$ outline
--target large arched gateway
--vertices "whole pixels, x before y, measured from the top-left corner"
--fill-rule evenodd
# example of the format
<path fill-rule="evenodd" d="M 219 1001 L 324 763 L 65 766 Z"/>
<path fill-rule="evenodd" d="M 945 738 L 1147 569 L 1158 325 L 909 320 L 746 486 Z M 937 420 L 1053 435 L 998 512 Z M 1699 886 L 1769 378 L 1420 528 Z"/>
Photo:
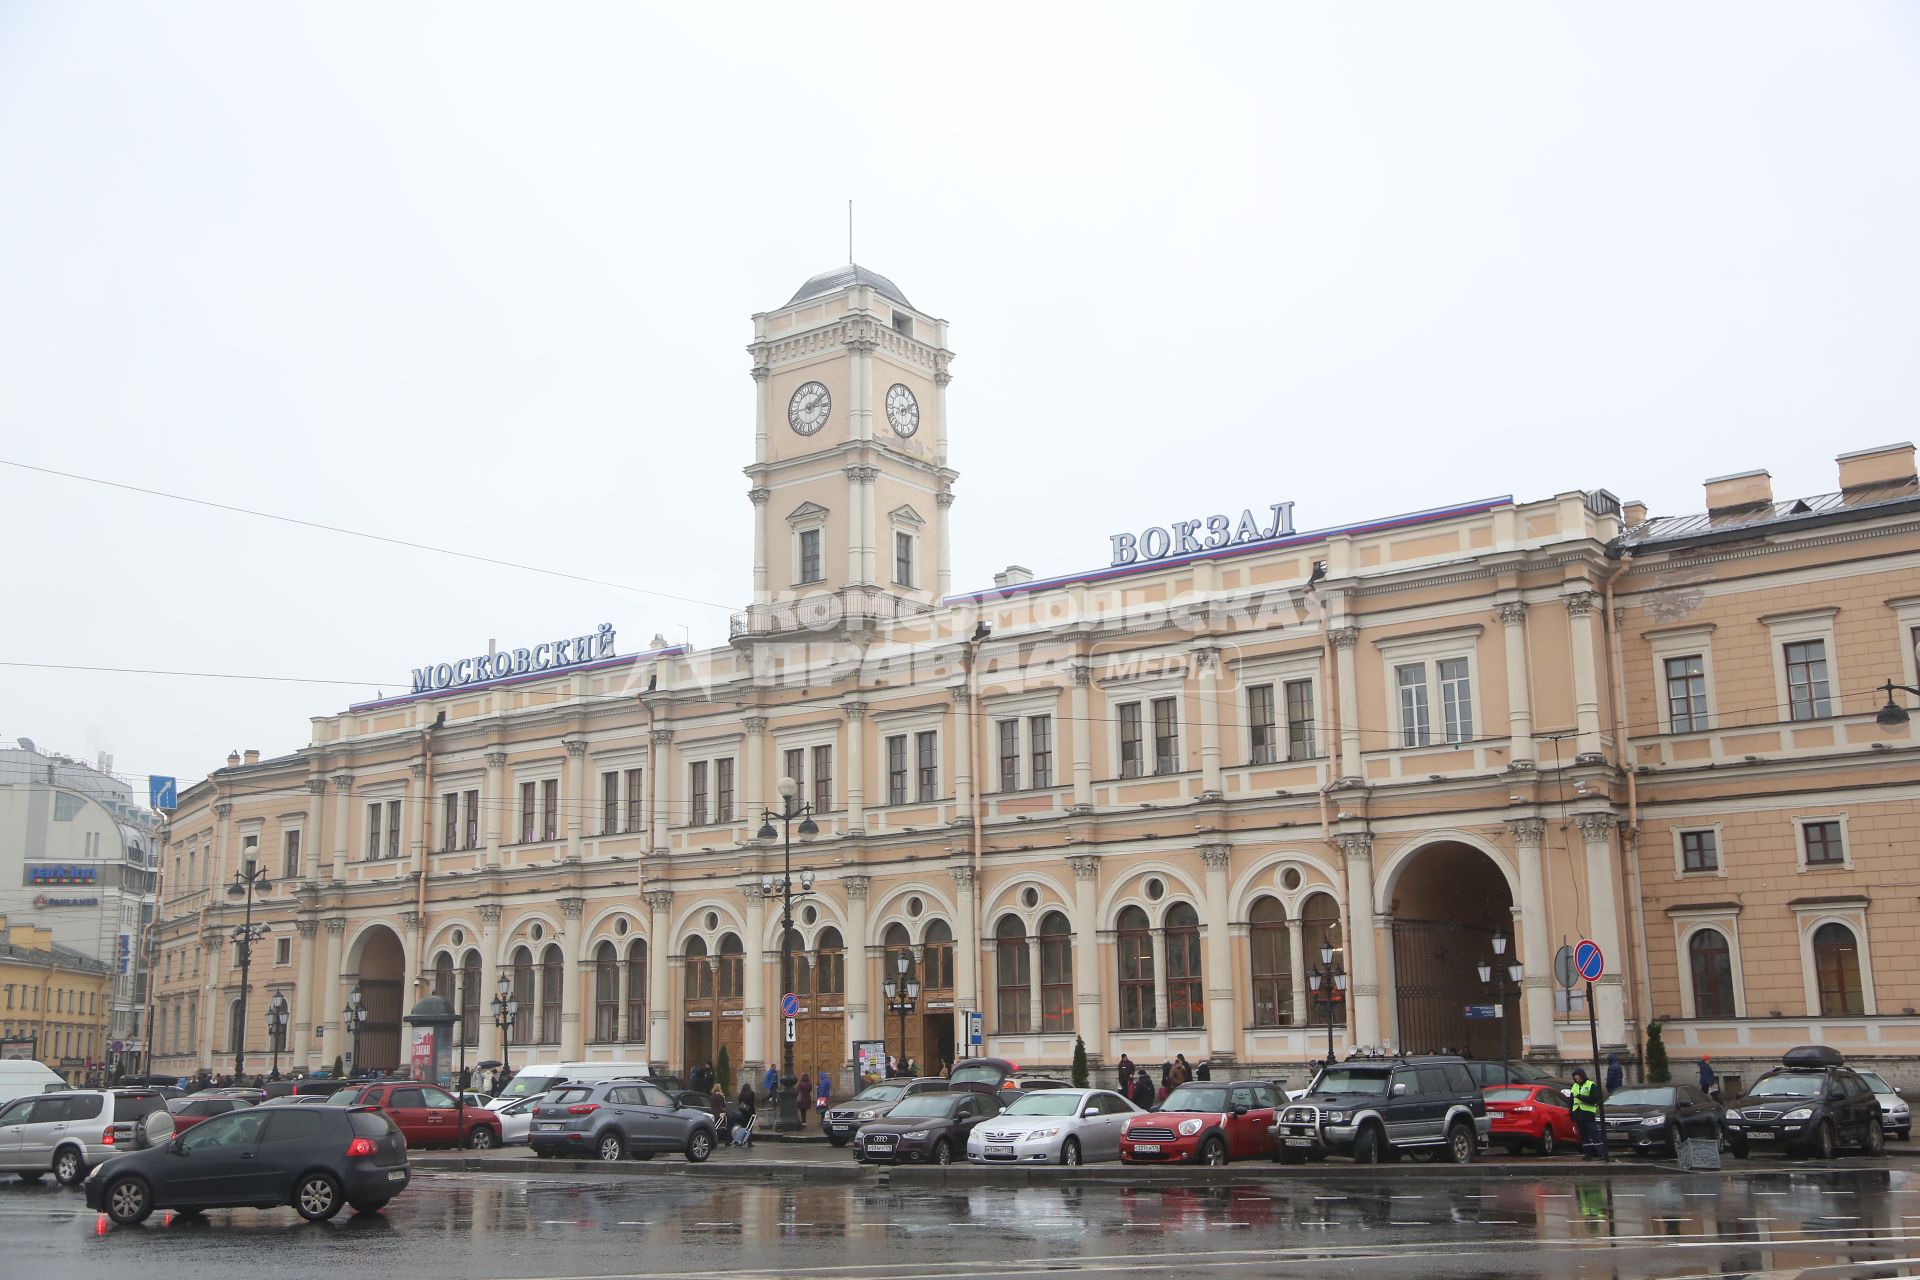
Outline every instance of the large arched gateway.
<path fill-rule="evenodd" d="M 1510 886 L 1500 867 L 1483 851 L 1460 842 L 1440 842 L 1418 849 L 1399 865 L 1388 887 L 1394 1000 L 1392 1007 L 1396 1046 L 1412 1053 L 1451 1050 L 1489 1059 L 1502 1057 L 1504 1026 L 1507 1051 L 1517 1056 L 1523 1044 L 1519 1024 L 1520 994 L 1517 984 L 1508 983 L 1504 1010 L 1496 999 L 1497 984 L 1482 984 L 1477 968 L 1484 962 L 1496 970 L 1517 957 Z M 1505 955 L 1495 959 L 1495 937 L 1505 938 Z"/>
<path fill-rule="evenodd" d="M 351 1031 L 341 1049 L 342 1054 L 351 1053 L 353 1070 L 395 1071 L 402 1062 L 401 1023 L 405 994 L 405 953 L 399 936 L 383 924 L 370 927 L 355 940 L 348 964 L 353 987 L 360 992 L 361 1006 L 368 1014 L 359 1029 L 357 1048 Z"/>

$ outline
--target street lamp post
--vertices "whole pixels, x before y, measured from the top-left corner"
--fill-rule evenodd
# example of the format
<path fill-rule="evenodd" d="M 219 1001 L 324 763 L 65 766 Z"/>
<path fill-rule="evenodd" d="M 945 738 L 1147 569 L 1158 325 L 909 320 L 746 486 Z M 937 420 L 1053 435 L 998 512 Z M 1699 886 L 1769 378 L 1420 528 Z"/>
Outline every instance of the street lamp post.
<path fill-rule="evenodd" d="M 1334 1064 L 1334 1006 L 1337 993 L 1345 992 L 1347 985 L 1347 975 L 1335 962 L 1335 954 L 1329 935 L 1324 937 L 1320 950 L 1320 963 L 1309 972 L 1309 983 L 1312 991 L 1317 994 L 1324 986 L 1328 988 L 1326 1004 L 1327 1014 L 1327 1044 L 1326 1065 Z"/>
<path fill-rule="evenodd" d="M 362 994 L 357 985 L 349 994 L 347 1007 L 344 1014 L 343 1023 L 351 1035 L 352 1043 L 353 1074 L 359 1074 L 364 1070 L 360 1047 L 362 1027 L 368 1018 L 368 1012 L 362 1005 Z"/>
<path fill-rule="evenodd" d="M 278 1077 L 278 1055 L 282 1048 L 286 1029 L 290 1020 L 289 1006 L 284 994 L 276 991 L 267 1008 L 271 1052 L 273 1056 L 272 1072 L 274 1077 Z"/>
<path fill-rule="evenodd" d="M 792 841 L 794 818 L 800 818 L 799 831 L 804 840 L 819 833 L 811 805 L 797 802 L 798 784 L 792 777 L 782 777 L 777 786 L 782 803 L 780 811 L 763 811 L 763 822 L 756 835 L 761 841 L 782 838 L 784 863 L 782 876 L 762 875 L 761 882 L 762 893 L 780 892 L 782 897 L 780 968 L 783 985 L 790 980 L 792 972 L 791 945 L 793 926 L 794 877 L 791 863 Z M 794 1131 L 801 1128 L 797 1105 L 793 1039 L 783 1035 L 783 1072 L 780 1083 L 777 1131 Z M 814 875 L 810 868 L 800 872 L 800 897 L 810 893 Z M 773 824 L 778 818 L 782 828 L 777 832 Z"/>
<path fill-rule="evenodd" d="M 264 868 L 249 858 L 243 869 L 235 872 L 233 881 L 227 888 L 228 897 L 245 900 L 245 913 L 243 923 L 232 931 L 231 936 L 237 945 L 241 975 L 240 998 L 236 1034 L 234 1074 L 237 1079 L 244 1074 L 245 1046 L 250 964 L 252 945 L 270 932 L 269 924 L 254 925 L 250 916 L 256 893 L 263 895 L 270 891 L 272 886 Z"/>
<path fill-rule="evenodd" d="M 906 1057 L 906 1016 L 913 1011 L 922 987 L 917 977 L 911 978 L 907 976 L 911 961 L 907 952 L 903 951 L 895 955 L 895 973 L 886 976 L 883 985 L 887 1011 L 898 1014 L 900 1021 L 900 1063 L 904 1064 Z"/>
<path fill-rule="evenodd" d="M 518 1013 L 517 1000 L 513 998 L 511 981 L 506 974 L 500 974 L 497 985 L 497 993 L 492 1002 L 493 1019 L 501 1034 L 501 1070 L 503 1075 L 510 1073 L 510 1053 L 512 1024 Z"/>
<path fill-rule="evenodd" d="M 1882 688 L 1887 696 L 1887 702 L 1876 714 L 1876 724 L 1885 729 L 1896 729 L 1908 723 L 1911 717 L 1909 713 L 1894 700 L 1893 693 L 1897 689 L 1920 697 L 1920 687 L 1899 684 L 1889 679 Z M 1916 646 L 1916 653 L 1920 655 L 1920 646 Z"/>
<path fill-rule="evenodd" d="M 1523 978 L 1523 966 L 1517 961 L 1503 965 L 1499 963 L 1506 951 L 1508 939 L 1497 930 L 1491 941 L 1495 959 L 1492 964 L 1483 960 L 1477 967 L 1478 975 L 1483 984 L 1495 986 L 1497 1006 L 1502 1027 L 1502 1062 L 1505 1066 L 1510 1058 L 1510 1031 L 1506 1011 L 1507 984 L 1510 979 L 1517 989 Z"/>

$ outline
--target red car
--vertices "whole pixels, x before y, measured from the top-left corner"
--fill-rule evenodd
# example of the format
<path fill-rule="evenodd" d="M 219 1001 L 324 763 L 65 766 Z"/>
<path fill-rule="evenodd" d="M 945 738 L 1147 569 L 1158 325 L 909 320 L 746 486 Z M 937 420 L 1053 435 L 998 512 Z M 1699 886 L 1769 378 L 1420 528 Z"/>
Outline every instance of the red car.
<path fill-rule="evenodd" d="M 1193 1081 L 1177 1088 L 1152 1112 L 1130 1118 L 1120 1135 L 1120 1153 L 1123 1163 L 1191 1163 L 1222 1166 L 1235 1159 L 1272 1158 L 1275 1149 L 1269 1131 L 1284 1100 L 1275 1085 L 1269 1080 Z"/>
<path fill-rule="evenodd" d="M 332 1105 L 377 1107 L 400 1129 L 409 1147 L 450 1146 L 485 1149 L 502 1145 L 502 1125 L 496 1113 L 489 1109 L 472 1107 L 461 1108 L 449 1093 L 433 1085 L 417 1081 L 383 1081 L 342 1088 L 327 1099 Z"/>
<path fill-rule="evenodd" d="M 253 1105 L 246 1099 L 224 1096 L 196 1095 L 169 1100 L 166 1107 L 173 1117 L 174 1133 L 182 1133 L 203 1121 L 217 1115 L 221 1115 Z"/>
<path fill-rule="evenodd" d="M 1503 1145 L 1515 1155 L 1524 1149 L 1532 1149 L 1542 1155 L 1552 1155 L 1563 1146 L 1577 1147 L 1581 1140 L 1570 1110 L 1570 1100 L 1558 1087 L 1548 1084 L 1506 1084 L 1487 1087 L 1484 1091 L 1487 1111 L 1491 1123 L 1490 1142 Z"/>

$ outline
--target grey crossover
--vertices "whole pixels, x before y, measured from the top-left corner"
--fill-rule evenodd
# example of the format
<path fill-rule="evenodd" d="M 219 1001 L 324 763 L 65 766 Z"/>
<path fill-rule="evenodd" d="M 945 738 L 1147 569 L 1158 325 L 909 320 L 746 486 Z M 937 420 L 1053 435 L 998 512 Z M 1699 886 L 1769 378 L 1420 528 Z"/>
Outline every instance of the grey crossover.
<path fill-rule="evenodd" d="M 683 1152 L 691 1163 L 706 1161 L 715 1144 L 715 1120 L 709 1111 L 679 1104 L 667 1091 L 653 1084 L 635 1080 L 615 1080 L 564 1086 L 547 1093 L 535 1107 L 527 1138 L 536 1156 L 586 1156 L 611 1161 L 633 1156 L 642 1160 L 666 1152 Z"/>

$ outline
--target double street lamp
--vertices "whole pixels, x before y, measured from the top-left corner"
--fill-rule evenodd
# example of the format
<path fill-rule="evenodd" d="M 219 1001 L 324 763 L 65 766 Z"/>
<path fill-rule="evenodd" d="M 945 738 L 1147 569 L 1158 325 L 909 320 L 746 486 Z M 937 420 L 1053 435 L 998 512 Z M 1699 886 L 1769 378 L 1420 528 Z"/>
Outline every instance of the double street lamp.
<path fill-rule="evenodd" d="M 509 1065 L 512 1027 L 518 1012 L 518 1002 L 513 996 L 511 980 L 506 974 L 501 974 L 498 979 L 496 993 L 492 1003 L 494 1023 L 501 1033 L 501 1068 L 503 1075 L 510 1072 Z"/>
<path fill-rule="evenodd" d="M 369 1016 L 362 1004 L 362 994 L 357 985 L 349 994 L 347 1007 L 343 1017 L 343 1024 L 351 1036 L 352 1048 L 353 1074 L 359 1074 L 363 1069 L 360 1046 L 362 1029 Z"/>
<path fill-rule="evenodd" d="M 290 1020 L 290 1011 L 284 993 L 276 991 L 267 1008 L 267 1018 L 271 1051 L 273 1056 L 272 1076 L 278 1077 L 278 1055 L 283 1049 Z"/>
<path fill-rule="evenodd" d="M 1326 1012 L 1327 1044 L 1326 1065 L 1334 1064 L 1334 1007 L 1339 993 L 1344 993 L 1347 987 L 1347 975 L 1336 962 L 1335 951 L 1331 943 L 1330 932 L 1323 937 L 1319 955 L 1320 963 L 1309 972 L 1310 989 L 1317 995 L 1326 987 Z"/>
<path fill-rule="evenodd" d="M 895 971 L 886 975 L 883 984 L 887 1011 L 898 1014 L 900 1021 L 900 1063 L 904 1065 L 907 1055 L 906 1016 L 914 1010 L 922 986 L 917 976 L 907 976 L 912 961 L 908 952 L 900 951 L 894 957 Z"/>
<path fill-rule="evenodd" d="M 264 868 L 248 857 L 243 870 L 235 872 L 233 881 L 227 888 L 228 897 L 245 901 L 244 922 L 232 930 L 231 936 L 237 947 L 241 974 L 240 999 L 236 1027 L 234 1053 L 234 1074 L 237 1079 L 244 1074 L 247 1010 L 251 953 L 254 943 L 263 938 L 271 931 L 267 923 L 254 925 L 251 918 L 255 894 L 265 895 L 272 887 Z"/>
<path fill-rule="evenodd" d="M 817 835 L 819 829 L 812 816 L 813 806 L 798 802 L 798 784 L 792 777 L 782 777 L 777 785 L 782 804 L 780 811 L 763 811 L 763 822 L 755 836 L 761 840 L 783 839 L 784 872 L 778 877 L 768 874 L 761 876 L 762 893 L 780 892 L 782 899 L 781 936 L 781 972 L 784 983 L 790 981 L 793 971 L 791 952 L 795 882 L 791 861 L 794 819 L 800 819 L 798 829 L 803 839 Z M 801 1127 L 797 1106 L 793 1037 L 784 1035 L 783 1071 L 779 1084 L 779 1106 L 776 1131 L 794 1131 Z M 799 896 L 805 896 L 811 892 L 814 874 L 810 869 L 802 869 L 799 879 Z M 774 823 L 777 819 L 782 826 L 777 832 Z"/>
<path fill-rule="evenodd" d="M 1509 1020 L 1506 1016 L 1507 985 L 1509 980 L 1518 988 L 1523 978 L 1523 966 L 1517 960 L 1503 965 L 1498 962 L 1506 953 L 1508 938 L 1497 930 L 1491 940 L 1495 959 L 1493 963 L 1482 960 L 1476 968 L 1482 984 L 1495 987 L 1498 1014 L 1502 1028 L 1502 1061 L 1504 1066 L 1510 1058 L 1510 1039 Z"/>

